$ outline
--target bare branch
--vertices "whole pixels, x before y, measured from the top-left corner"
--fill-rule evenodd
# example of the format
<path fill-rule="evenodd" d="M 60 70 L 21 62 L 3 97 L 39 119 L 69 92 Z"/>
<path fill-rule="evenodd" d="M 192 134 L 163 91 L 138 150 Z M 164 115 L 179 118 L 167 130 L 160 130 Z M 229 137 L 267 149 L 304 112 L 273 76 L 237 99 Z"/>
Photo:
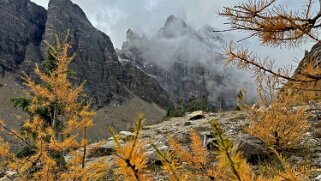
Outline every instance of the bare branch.
<path fill-rule="evenodd" d="M 31 148 L 35 149 L 36 148 L 35 146 L 31 144 L 27 141 L 21 136 L 15 132 L 11 130 L 4 125 L 0 122 L 0 125 L 1 129 L 5 130 L 9 135 L 12 135 L 27 145 Z"/>

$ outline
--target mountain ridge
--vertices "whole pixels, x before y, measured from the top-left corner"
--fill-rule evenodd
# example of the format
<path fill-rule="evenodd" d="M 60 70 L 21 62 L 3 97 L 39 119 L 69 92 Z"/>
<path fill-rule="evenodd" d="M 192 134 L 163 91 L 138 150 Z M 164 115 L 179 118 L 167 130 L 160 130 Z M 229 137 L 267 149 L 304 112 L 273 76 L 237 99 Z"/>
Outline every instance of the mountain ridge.
<path fill-rule="evenodd" d="M 116 49 L 120 60 L 124 62 L 131 63 L 139 68 L 150 76 L 155 78 L 159 83 L 169 94 L 172 100 L 177 104 L 182 101 L 187 101 L 191 98 L 202 99 L 204 96 L 209 98 L 210 103 L 209 107 L 218 108 L 230 108 L 236 105 L 235 97 L 242 86 L 242 80 L 248 79 L 248 77 L 232 67 L 225 66 L 226 63 L 220 53 L 225 42 L 222 37 L 212 32 L 215 29 L 207 25 L 197 31 L 192 28 L 183 20 L 171 15 L 166 20 L 162 28 L 149 37 L 137 33 L 130 29 L 126 32 L 126 40 L 123 44 L 121 49 Z"/>
<path fill-rule="evenodd" d="M 128 115 L 132 115 L 139 111 L 145 111 L 150 123 L 155 122 L 163 117 L 165 108 L 172 104 L 166 92 L 160 87 L 156 81 L 137 68 L 131 65 L 122 65 L 119 61 L 109 36 L 92 26 L 87 17 L 80 7 L 69 0 L 50 0 L 47 10 L 27 0 L 19 1 L 7 0 L 9 1 L 0 1 L 0 18 L 0 24 L 6 27 L 0 30 L 0 69 L 3 76 L 0 81 L 5 86 L 0 88 L 7 97 L 1 103 L 0 109 L 5 111 L 12 116 L 0 115 L 0 118 L 11 118 L 7 120 L 13 127 L 17 127 L 21 120 L 13 119 L 16 111 L 11 107 L 10 100 L 11 96 L 22 95 L 22 86 L 20 78 L 23 72 L 33 76 L 35 64 L 39 64 L 47 58 L 47 48 L 45 42 L 54 43 L 54 35 L 57 34 L 60 38 L 64 38 L 68 33 L 71 46 L 70 55 L 76 52 L 76 57 L 69 68 L 77 74 L 70 77 L 72 84 L 77 85 L 85 81 L 84 91 L 93 102 L 93 105 L 99 113 L 98 117 L 95 121 L 95 129 L 101 134 L 96 134 L 93 130 L 91 134 L 96 136 L 90 137 L 94 139 L 107 135 L 106 131 L 108 124 L 113 123 L 116 128 L 121 127 L 125 127 L 131 124 L 132 118 L 125 117 L 121 115 L 117 115 L 110 112 L 102 111 L 106 106 L 118 113 L 117 109 L 129 111 Z M 16 77 L 16 82 L 11 78 L 9 79 L 5 77 Z M 146 111 L 141 109 L 136 106 L 145 107 Z M 5 88 L 10 85 L 11 89 Z M 13 92 L 21 92 L 16 94 Z"/>
<path fill-rule="evenodd" d="M 25 3 L 29 3 L 31 8 L 41 9 L 42 14 L 44 21 L 41 21 L 41 27 L 35 30 L 36 32 L 42 30 L 35 42 L 30 36 L 27 43 L 22 45 L 23 51 L 20 53 L 22 58 L 13 60 L 8 59 L 7 57 L 13 57 L 18 51 L 7 51 L 8 56 L 0 57 L 6 63 L 0 64 L 1 67 L 11 67 L 12 71 L 18 72 L 23 71 L 29 74 L 32 73 L 35 64 L 45 60 L 47 56 L 47 47 L 44 42 L 54 43 L 54 34 L 58 34 L 61 38 L 69 34 L 72 47 L 72 52 L 77 54 L 76 58 L 71 67 L 77 74 L 71 78 L 74 84 L 79 84 L 86 80 L 85 92 L 93 99 L 95 104 L 99 107 L 115 102 L 121 103 L 132 94 L 141 94 L 141 89 L 138 90 L 138 86 L 131 86 L 131 82 L 140 83 L 148 90 L 156 90 L 159 92 L 156 94 L 151 91 L 144 96 L 138 96 L 149 102 L 154 102 L 164 108 L 171 103 L 164 92 L 156 83 L 148 83 L 153 80 L 141 73 L 140 76 L 146 84 L 138 81 L 132 73 L 139 73 L 139 71 L 133 71 L 133 68 L 129 67 L 123 68 L 119 61 L 110 38 L 105 34 L 92 26 L 86 15 L 79 6 L 68 0 L 50 0 L 47 11 L 42 7 L 28 1 L 24 0 Z M 19 7 L 21 2 L 11 1 L 9 5 Z M 3 30 L 1 38 L 5 37 L 7 30 Z M 4 42 L 1 46 L 0 52 L 5 48 Z M 11 65 L 14 61 L 18 62 L 15 66 Z M 1 8 L 9 4 L 2 3 Z M 16 9 L 17 12 L 22 11 L 21 8 Z M 156 97 L 160 94 L 162 99 Z M 17 38 L 12 36 L 13 41 Z M 31 11 L 30 13 L 38 14 Z M 26 15 L 31 17 L 34 15 Z M 3 16 L 6 15 L 4 11 Z"/>

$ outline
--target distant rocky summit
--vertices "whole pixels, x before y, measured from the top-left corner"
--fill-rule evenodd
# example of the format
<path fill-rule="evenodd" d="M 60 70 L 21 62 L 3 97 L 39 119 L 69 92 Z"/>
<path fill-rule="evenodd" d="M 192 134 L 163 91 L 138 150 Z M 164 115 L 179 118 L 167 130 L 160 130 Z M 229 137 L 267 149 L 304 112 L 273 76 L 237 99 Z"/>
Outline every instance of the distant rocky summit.
<path fill-rule="evenodd" d="M 127 39 L 123 44 L 121 50 L 117 50 L 120 61 L 125 64 L 132 64 L 136 66 L 158 81 L 162 88 L 166 90 L 169 94 L 171 99 L 176 103 L 183 101 L 187 101 L 191 98 L 201 99 L 206 96 L 209 101 L 210 107 L 223 108 L 229 108 L 236 105 L 235 97 L 240 89 L 244 85 L 242 80 L 245 80 L 244 75 L 229 66 L 225 66 L 226 62 L 221 55 L 222 48 L 227 44 L 220 35 L 213 33 L 214 27 L 206 26 L 197 31 L 192 28 L 183 20 L 171 15 L 167 19 L 163 27 L 156 33 L 150 37 L 137 33 L 129 29 L 126 35 Z"/>

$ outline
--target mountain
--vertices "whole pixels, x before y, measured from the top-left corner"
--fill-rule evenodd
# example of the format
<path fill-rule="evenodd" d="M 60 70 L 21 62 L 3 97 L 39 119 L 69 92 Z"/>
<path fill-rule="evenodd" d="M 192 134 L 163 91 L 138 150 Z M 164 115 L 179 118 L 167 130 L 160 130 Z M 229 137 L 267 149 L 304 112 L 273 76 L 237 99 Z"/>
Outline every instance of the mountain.
<path fill-rule="evenodd" d="M 182 101 L 186 101 L 193 97 L 197 99 L 202 99 L 205 95 L 210 101 L 210 107 L 230 108 L 236 105 L 235 99 L 236 95 L 243 85 L 242 79 L 246 80 L 245 76 L 236 70 L 228 66 L 225 66 L 226 62 L 222 57 L 220 53 L 222 48 L 226 44 L 221 35 L 213 33 L 214 27 L 206 26 L 197 31 L 192 28 L 183 20 L 171 15 L 167 19 L 163 27 L 153 35 L 149 37 L 145 35 L 140 35 L 129 28 L 126 35 L 126 40 L 123 44 L 121 50 L 117 50 L 118 55 L 121 62 L 131 63 L 148 74 L 156 79 L 159 83 L 169 94 L 171 99 L 176 103 Z"/>
<path fill-rule="evenodd" d="M 6 113 L 1 110 L 8 110 L 11 105 L 8 99 L 13 95 L 21 95 L 22 89 L 21 83 L 12 81 L 14 76 L 18 80 L 22 72 L 33 75 L 31 74 L 36 63 L 39 63 L 47 58 L 47 48 L 45 42 L 53 43 L 55 32 L 59 37 L 64 38 L 69 32 L 72 48 L 69 52 L 78 54 L 70 67 L 76 74 L 70 78 L 73 84 L 77 85 L 86 80 L 84 89 L 89 98 L 93 100 L 94 106 L 98 111 L 97 119 L 95 123 L 96 127 L 102 130 L 100 135 L 98 130 L 92 133 L 96 138 L 106 134 L 107 124 L 112 124 L 116 127 L 126 127 L 131 121 L 137 112 L 145 112 L 147 117 L 153 122 L 157 121 L 163 116 L 164 112 L 161 108 L 166 108 L 172 104 L 166 91 L 158 84 L 156 80 L 146 74 L 135 66 L 131 65 L 122 65 L 119 61 L 111 40 L 107 35 L 93 27 L 80 7 L 69 0 L 50 0 L 47 11 L 43 8 L 27 0 L 1 0 L 0 3 L 0 66 L 1 73 L 5 76 L 0 79 L 2 86 L 0 92 L 4 90 L 3 94 L 7 94 L 7 98 L 0 108 L 2 119 Z M 118 112 L 126 111 L 130 112 L 131 119 L 118 115 Z M 114 110 L 115 114 L 108 112 L 106 107 L 110 110 Z M 14 91 L 7 88 L 10 84 Z"/>
<path fill-rule="evenodd" d="M 35 46 L 39 46 L 42 40 L 42 36 L 45 29 L 45 25 L 47 17 L 47 13 L 44 8 L 33 3 L 28 0 L 1 0 L 0 3 L 0 71 L 3 75 L 7 71 L 13 72 L 19 69 L 19 65 L 25 61 L 26 53 L 29 50 L 33 49 Z M 29 54 L 30 58 L 34 59 L 38 59 L 36 54 L 33 55 Z"/>
<path fill-rule="evenodd" d="M 72 43 L 72 52 L 76 52 L 77 56 L 70 68 L 76 72 L 77 74 L 75 82 L 79 83 L 86 80 L 87 84 L 86 91 L 90 96 L 94 98 L 94 102 L 99 105 L 106 105 L 112 102 L 121 102 L 125 100 L 133 94 L 148 102 L 154 102 L 162 107 L 167 107 L 170 103 L 165 91 L 163 91 L 153 79 L 133 67 L 125 66 L 127 67 L 122 66 L 119 61 L 110 38 L 105 34 L 93 27 L 80 7 L 67 0 L 53 0 L 49 1 L 48 16 L 46 28 L 43 38 L 49 42 L 52 42 L 54 32 L 55 33 L 62 34 L 66 34 L 68 29 L 70 34 L 70 40 Z M 42 46 L 42 52 L 46 54 L 46 46 Z"/>

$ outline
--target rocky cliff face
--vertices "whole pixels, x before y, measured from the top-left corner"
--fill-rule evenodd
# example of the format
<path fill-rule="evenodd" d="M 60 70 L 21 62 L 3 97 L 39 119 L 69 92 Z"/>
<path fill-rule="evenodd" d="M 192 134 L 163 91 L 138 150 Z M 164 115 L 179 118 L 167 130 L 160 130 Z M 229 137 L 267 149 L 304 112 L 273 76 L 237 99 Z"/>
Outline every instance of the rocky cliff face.
<path fill-rule="evenodd" d="M 85 91 L 90 98 L 93 99 L 95 105 L 99 107 L 110 104 L 121 104 L 135 95 L 144 100 L 150 102 L 154 102 L 164 108 L 171 104 L 167 94 L 158 84 L 155 80 L 145 74 L 138 69 L 129 65 L 123 67 L 119 61 L 110 38 L 105 34 L 93 27 L 80 7 L 69 0 L 50 0 L 48 8 L 48 12 L 43 8 L 32 3 L 27 0 L 20 1 L 6 0 L 0 2 L 1 29 L 0 32 L 0 67 L 4 70 L 11 70 L 17 72 L 24 71 L 28 73 L 32 72 L 35 63 L 39 63 L 47 57 L 47 48 L 45 42 L 54 43 L 54 34 L 56 33 L 62 38 L 66 36 L 69 30 L 70 39 L 72 46 L 70 53 L 76 53 L 77 55 L 70 68 L 77 73 L 71 79 L 74 84 L 79 84 L 86 80 Z"/>
<path fill-rule="evenodd" d="M 230 107 L 235 105 L 235 97 L 237 93 L 242 85 L 242 76 L 234 69 L 224 66 L 225 62 L 220 55 L 220 52 L 225 43 L 222 38 L 213 33 L 213 28 L 206 26 L 198 31 L 196 31 L 186 24 L 184 21 L 173 16 L 169 16 L 164 25 L 153 37 L 141 36 L 131 30 L 127 30 L 127 39 L 124 43 L 121 50 L 117 50 L 118 56 L 122 62 L 129 62 L 156 79 L 160 84 L 169 94 L 171 98 L 174 102 L 185 101 L 192 97 L 200 99 L 204 96 L 208 97 L 213 107 Z"/>
<path fill-rule="evenodd" d="M 40 44 L 45 27 L 46 20 L 47 16 L 47 12 L 44 8 L 33 3 L 28 0 L 1 0 L 0 3 L 0 72 L 2 74 L 6 71 L 16 71 L 21 63 L 25 60 L 27 51 L 32 49 Z M 32 57 L 27 58 L 34 58 L 35 54 L 34 55 L 28 54 Z"/>
<path fill-rule="evenodd" d="M 310 82 L 300 82 L 301 86 L 308 90 L 310 89 L 313 90 L 317 90 L 321 88 L 320 81 L 315 82 L 315 80 L 317 80 L 320 75 L 316 72 L 311 72 L 311 70 L 307 69 L 311 66 L 315 68 L 316 70 L 320 70 L 321 68 L 321 43 L 316 43 L 311 49 L 310 51 L 306 51 L 304 56 L 303 58 L 300 62 L 293 75 L 292 78 L 297 79 L 302 79 L 313 80 L 309 78 L 314 78 L 314 81 Z M 315 91 L 311 92 L 314 96 L 319 97 L 321 96 L 320 91 Z M 306 92 L 299 89 L 295 91 L 297 92 L 301 92 L 302 95 Z"/>
<path fill-rule="evenodd" d="M 306 65 L 310 64 L 315 67 L 320 68 L 321 68 L 321 43 L 316 43 L 311 49 L 310 51 L 306 51 L 304 58 L 301 60 L 296 70 L 295 71 L 294 76 L 295 76 L 302 73 L 302 69 L 303 70 L 308 66 Z"/>

